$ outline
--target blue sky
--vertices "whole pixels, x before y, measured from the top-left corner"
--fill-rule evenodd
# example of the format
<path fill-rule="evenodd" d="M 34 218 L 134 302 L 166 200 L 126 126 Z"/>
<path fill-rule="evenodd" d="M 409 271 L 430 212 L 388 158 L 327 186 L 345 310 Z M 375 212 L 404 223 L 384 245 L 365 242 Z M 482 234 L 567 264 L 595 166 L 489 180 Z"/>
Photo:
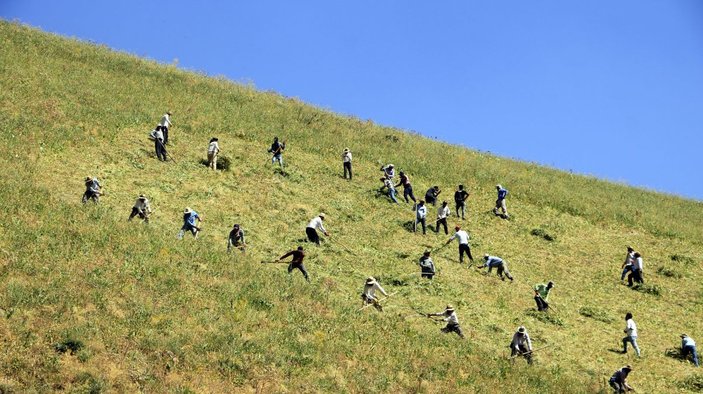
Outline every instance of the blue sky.
<path fill-rule="evenodd" d="M 0 0 L 0 17 L 23 22 L 51 32 L 101 43 L 117 49 L 171 64 L 176 59 L 181 67 L 251 84 L 262 90 L 273 90 L 334 111 L 409 130 L 484 151 L 696 199 L 703 200 L 703 156 L 699 153 L 703 140 L 703 0 L 536 1 L 349 1 L 260 1 L 243 3 L 232 1 L 64 1 Z"/>

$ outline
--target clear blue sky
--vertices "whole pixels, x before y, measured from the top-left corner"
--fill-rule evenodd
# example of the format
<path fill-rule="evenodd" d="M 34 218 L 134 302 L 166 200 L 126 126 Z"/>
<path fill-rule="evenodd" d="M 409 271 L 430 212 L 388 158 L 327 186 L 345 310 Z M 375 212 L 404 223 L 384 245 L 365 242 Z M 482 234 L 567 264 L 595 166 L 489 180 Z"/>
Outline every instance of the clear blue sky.
<path fill-rule="evenodd" d="M 496 1 L 380 1 L 376 0 L 332 1 L 201 1 L 66 1 L 0 0 L 0 18 L 19 21 L 53 32 L 105 44 L 113 48 L 168 63 L 178 59 L 179 66 L 255 85 L 259 89 L 276 91 L 331 110 L 501 155 L 703 200 L 703 156 L 701 152 L 703 124 L 703 0 Z"/>

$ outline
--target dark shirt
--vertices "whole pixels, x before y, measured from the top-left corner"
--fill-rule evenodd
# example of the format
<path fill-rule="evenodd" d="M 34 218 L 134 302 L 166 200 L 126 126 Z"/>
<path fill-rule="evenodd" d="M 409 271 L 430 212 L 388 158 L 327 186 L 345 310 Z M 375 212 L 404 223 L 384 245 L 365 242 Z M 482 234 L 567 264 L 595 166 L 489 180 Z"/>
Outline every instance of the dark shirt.
<path fill-rule="evenodd" d="M 282 152 L 285 148 L 285 145 L 277 141 L 272 144 L 270 150 L 268 150 L 274 154 L 278 154 Z"/>
<path fill-rule="evenodd" d="M 233 242 L 243 242 L 244 240 L 244 234 L 242 229 L 241 228 L 237 230 L 232 229 L 229 235 L 229 239 Z"/>
<path fill-rule="evenodd" d="M 293 258 L 291 262 L 291 264 L 302 264 L 303 260 L 305 256 L 304 252 L 296 250 L 292 250 L 285 254 L 280 258 L 281 260 L 289 256 L 293 256 Z"/>
<path fill-rule="evenodd" d="M 468 197 L 469 195 L 469 193 L 464 190 L 457 190 L 454 195 L 454 198 L 455 202 L 460 203 L 464 202 Z"/>

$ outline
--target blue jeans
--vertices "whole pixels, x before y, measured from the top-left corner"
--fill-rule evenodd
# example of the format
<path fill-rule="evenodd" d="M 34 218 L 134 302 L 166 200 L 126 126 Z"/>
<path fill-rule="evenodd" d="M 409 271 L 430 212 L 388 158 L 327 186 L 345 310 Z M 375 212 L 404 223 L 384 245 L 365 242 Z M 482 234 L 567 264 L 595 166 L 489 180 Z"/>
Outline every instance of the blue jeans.
<path fill-rule="evenodd" d="M 283 166 L 283 161 L 282 154 L 278 153 L 280 154 L 277 154 L 273 155 L 272 160 L 272 164 L 275 164 L 277 160 L 279 162 L 281 169 Z"/>
<path fill-rule="evenodd" d="M 623 344 L 623 352 L 626 353 L 627 351 L 627 342 L 631 343 L 638 357 L 640 356 L 640 349 L 638 346 L 636 341 L 637 337 L 635 336 L 627 336 L 622 340 Z"/>
<path fill-rule="evenodd" d="M 628 272 L 632 271 L 633 266 L 631 265 L 626 265 L 623 270 L 621 276 L 621 281 L 623 281 Z"/>
<path fill-rule="evenodd" d="M 693 358 L 693 361 L 697 368 L 698 366 L 699 368 L 699 363 L 698 358 L 697 351 L 695 346 L 686 346 L 682 348 L 682 354 L 684 358 L 687 358 L 688 354 L 691 353 Z"/>
<path fill-rule="evenodd" d="M 396 192 L 397 193 L 395 189 L 389 189 L 388 194 L 391 199 L 394 203 L 398 203 L 396 196 Z"/>

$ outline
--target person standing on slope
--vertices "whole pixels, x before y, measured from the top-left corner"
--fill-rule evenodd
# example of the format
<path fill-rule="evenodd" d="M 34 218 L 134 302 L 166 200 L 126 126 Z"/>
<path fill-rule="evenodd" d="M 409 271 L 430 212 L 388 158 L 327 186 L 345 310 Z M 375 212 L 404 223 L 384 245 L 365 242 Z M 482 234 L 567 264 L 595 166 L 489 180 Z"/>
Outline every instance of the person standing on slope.
<path fill-rule="evenodd" d="M 343 166 L 344 178 L 347 179 L 347 172 L 348 174 L 348 179 L 351 180 L 352 178 L 352 154 L 349 148 L 344 148 L 342 155 Z"/>
<path fill-rule="evenodd" d="M 98 179 L 94 177 L 86 177 L 84 182 L 86 189 L 82 197 L 82 203 L 85 204 L 91 199 L 95 204 L 99 203 L 99 197 L 103 194 L 101 191 L 102 187 Z"/>
<path fill-rule="evenodd" d="M 479 269 L 486 267 L 488 268 L 487 273 L 489 275 L 493 268 L 497 268 L 497 273 L 501 278 L 504 282 L 504 275 L 513 282 L 513 278 L 508 270 L 507 263 L 500 258 L 495 256 L 491 256 L 485 253 L 484 258 L 485 263 L 481 266 L 477 267 Z"/>
<path fill-rule="evenodd" d="M 416 199 L 413 193 L 413 189 L 408 176 L 401 170 L 399 173 L 399 183 L 394 187 L 403 186 L 403 195 L 406 203 L 409 203 L 409 198 L 416 204 Z"/>
<path fill-rule="evenodd" d="M 274 137 L 274 140 L 271 146 L 267 151 L 272 154 L 271 164 L 275 164 L 278 160 L 281 170 L 283 167 L 283 162 L 282 153 L 285 149 L 285 142 L 279 143 L 278 137 Z"/>
<path fill-rule="evenodd" d="M 368 304 L 372 304 L 377 311 L 382 312 L 383 310 L 381 305 L 378 299 L 375 294 L 376 290 L 380 291 L 384 296 L 388 297 L 387 293 L 373 277 L 370 277 L 366 280 L 363 291 L 361 295 L 362 301 L 362 308 Z"/>
<path fill-rule="evenodd" d="M 218 142 L 218 138 L 214 137 L 210 141 L 208 147 L 208 167 L 216 171 L 217 169 L 217 158 L 220 151 Z"/>
<path fill-rule="evenodd" d="M 326 216 L 324 213 L 320 213 L 317 217 L 313 218 L 308 224 L 306 228 L 306 235 L 309 241 L 314 243 L 320 246 L 320 239 L 316 229 L 322 231 L 325 236 L 329 236 L 329 234 L 322 224 Z"/>
<path fill-rule="evenodd" d="M 298 246 L 297 250 L 292 250 L 288 252 L 279 258 L 279 261 L 283 261 L 287 256 L 293 256 L 291 261 L 287 268 L 288 274 L 291 274 L 294 269 L 300 270 L 306 280 L 306 281 L 310 282 L 309 276 L 307 271 L 303 263 L 305 256 L 304 250 L 302 246 Z"/>
<path fill-rule="evenodd" d="M 382 166 L 380 170 L 384 172 L 384 176 L 392 180 L 395 176 L 395 168 L 393 164 L 389 164 L 385 166 Z"/>
<path fill-rule="evenodd" d="M 144 220 L 145 223 L 149 223 L 149 217 L 152 211 L 150 205 L 149 201 L 144 194 L 140 194 L 134 204 L 131 211 L 128 221 L 131 221 L 135 216 L 139 216 L 139 218 Z"/>
<path fill-rule="evenodd" d="M 627 344 L 631 343 L 636 353 L 637 357 L 640 357 L 640 348 L 638 347 L 637 340 L 638 334 L 636 325 L 633 319 L 632 313 L 628 312 L 625 317 L 626 323 L 626 327 L 624 331 L 627 335 L 622 340 L 623 345 L 623 349 L 622 353 L 625 354 L 627 353 Z"/>
<path fill-rule="evenodd" d="M 416 217 L 414 223 L 413 230 L 415 233 L 417 229 L 417 225 L 419 222 L 422 226 L 423 235 L 427 234 L 426 233 L 426 222 L 427 208 L 424 201 L 420 200 L 417 206 L 416 211 Z"/>
<path fill-rule="evenodd" d="M 511 358 L 520 355 L 524 357 L 527 360 L 528 364 L 532 364 L 532 352 L 533 350 L 531 340 L 524 326 L 520 326 L 514 334 L 510 345 L 511 351 Z"/>
<path fill-rule="evenodd" d="M 190 208 L 188 207 L 184 209 L 183 220 L 183 225 L 181 229 L 178 234 L 178 238 L 179 240 L 183 239 L 186 231 L 191 232 L 195 239 L 197 239 L 200 228 L 196 226 L 196 219 L 198 222 L 202 222 L 202 220 L 198 214 Z"/>
<path fill-rule="evenodd" d="M 464 190 L 464 185 L 458 185 L 458 189 L 459 190 L 455 191 L 454 197 L 456 208 L 456 213 L 457 217 L 461 217 L 462 220 L 465 220 L 465 207 L 466 201 L 469 197 L 469 193 Z"/>
<path fill-rule="evenodd" d="M 631 246 L 627 246 L 627 253 L 626 258 L 621 268 L 622 269 L 621 278 L 621 282 L 623 282 L 627 273 L 632 271 L 634 264 L 634 259 L 635 261 L 634 255 L 635 251 L 634 250 Z"/>
<path fill-rule="evenodd" d="M 167 152 L 165 147 L 164 138 L 163 128 L 161 126 L 157 126 L 154 133 L 155 151 L 157 158 L 161 161 L 167 161 Z"/>
<path fill-rule="evenodd" d="M 448 231 L 447 220 L 450 214 L 450 210 L 446 201 L 443 201 L 442 206 L 438 210 L 437 219 L 435 225 L 435 233 L 439 233 L 439 226 L 441 225 L 444 227 L 445 235 L 448 235 Z"/>
<path fill-rule="evenodd" d="M 473 258 L 471 252 L 469 244 L 469 235 L 466 231 L 462 230 L 460 226 L 456 225 L 455 228 L 455 234 L 445 243 L 448 244 L 455 239 L 457 239 L 459 244 L 459 261 L 461 265 L 463 262 L 463 255 L 466 254 L 471 262 L 473 262 Z"/>
<path fill-rule="evenodd" d="M 505 199 L 508 193 L 508 190 L 503 188 L 500 184 L 496 185 L 497 193 L 498 197 L 496 201 L 495 207 L 493 211 L 494 214 L 500 216 L 504 219 L 508 219 L 509 217 L 508 213 Z M 500 209 L 503 213 L 498 214 Z"/>
<path fill-rule="evenodd" d="M 171 113 L 170 112 L 166 112 L 162 117 L 157 127 L 160 126 L 163 133 L 163 145 L 168 144 L 169 130 L 172 125 L 170 117 L 171 117 Z"/>
<path fill-rule="evenodd" d="M 549 281 L 546 285 L 542 283 L 543 284 L 536 284 L 534 287 L 534 292 L 535 296 L 534 297 L 537 307 L 538 311 L 546 311 L 549 309 L 548 298 L 552 289 L 553 289 L 554 285 L 553 281 Z"/>
<path fill-rule="evenodd" d="M 628 277 L 628 286 L 633 286 L 633 282 L 640 284 L 644 284 L 643 273 L 643 260 L 639 252 L 635 252 L 633 255 L 633 266 L 631 272 Z"/>
<path fill-rule="evenodd" d="M 448 323 L 445 327 L 440 330 L 444 333 L 448 333 L 455 332 L 462 339 L 466 339 L 460 326 L 458 318 L 454 309 L 451 305 L 447 305 L 443 312 L 435 313 L 431 313 L 426 315 L 427 317 L 440 316 L 444 318 L 443 320 Z"/>
<path fill-rule="evenodd" d="M 419 264 L 421 268 L 421 277 L 429 279 L 432 279 L 435 274 L 435 267 L 433 262 L 430 256 L 431 252 L 428 250 L 423 253 L 423 256 L 419 260 Z"/>

